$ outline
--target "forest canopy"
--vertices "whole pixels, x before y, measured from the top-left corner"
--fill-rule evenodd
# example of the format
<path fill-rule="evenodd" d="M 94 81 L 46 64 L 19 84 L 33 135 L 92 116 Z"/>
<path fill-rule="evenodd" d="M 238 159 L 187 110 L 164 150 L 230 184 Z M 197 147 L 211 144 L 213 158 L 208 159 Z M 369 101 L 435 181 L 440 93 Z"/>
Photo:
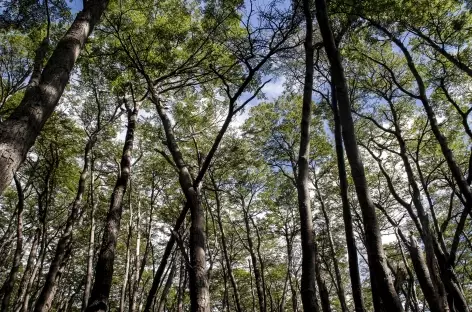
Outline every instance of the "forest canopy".
<path fill-rule="evenodd" d="M 106 311 L 133 312 L 247 312 L 367 312 L 469 312 L 472 308 L 472 46 L 472 3 L 464 0 L 292 0 L 0 0 L 0 312 Z"/>

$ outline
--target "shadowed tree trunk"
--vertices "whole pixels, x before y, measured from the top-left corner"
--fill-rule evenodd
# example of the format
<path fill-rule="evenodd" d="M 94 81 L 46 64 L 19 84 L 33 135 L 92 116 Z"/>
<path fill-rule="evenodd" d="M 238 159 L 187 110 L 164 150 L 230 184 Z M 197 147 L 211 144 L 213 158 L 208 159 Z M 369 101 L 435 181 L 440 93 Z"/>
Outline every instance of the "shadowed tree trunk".
<path fill-rule="evenodd" d="M 13 177 L 40 133 L 44 125 L 55 109 L 69 79 L 73 67 L 87 39 L 108 5 L 108 0 L 91 0 L 84 2 L 84 8 L 78 15 L 63 38 L 59 42 L 57 46 L 43 70 L 38 84 L 27 89 L 20 104 L 6 120 L 0 124 L 0 195 L 10 183 Z"/>
<path fill-rule="evenodd" d="M 225 232 L 223 226 L 222 218 L 221 213 L 221 203 L 219 194 L 217 186 L 212 173 L 211 170 L 209 176 L 212 183 L 212 186 L 214 190 L 216 204 L 217 214 L 217 222 L 219 229 L 221 237 L 221 241 L 223 254 L 231 285 L 233 289 L 234 299 L 236 307 L 236 312 L 243 312 L 241 305 L 239 292 L 232 268 L 232 264 L 230 258 L 228 254 L 228 250 L 226 241 Z"/>
<path fill-rule="evenodd" d="M 173 247 L 176 241 L 176 236 L 171 234 L 168 242 L 167 243 L 158 268 L 154 276 L 152 285 L 147 297 L 144 312 L 148 312 L 152 310 L 152 306 L 164 272 L 167 262 L 169 258 L 172 253 Z M 185 217 L 189 209 L 189 205 L 186 204 L 182 210 L 174 226 L 173 231 L 177 233 L 185 220 Z"/>
<path fill-rule="evenodd" d="M 7 312 L 9 309 L 11 293 L 12 293 L 14 287 L 16 276 L 20 267 L 21 263 L 21 255 L 23 247 L 23 223 L 24 197 L 23 189 L 21 184 L 17 176 L 15 174 L 14 179 L 17 191 L 18 198 L 17 211 L 17 242 L 15 252 L 14 254 L 12 267 L 6 281 L 5 282 L 0 293 L 3 293 L 3 297 L 1 307 L 1 311 Z"/>
<path fill-rule="evenodd" d="M 59 271 L 62 264 L 66 259 L 66 255 L 68 247 L 72 243 L 73 229 L 79 215 L 82 203 L 82 199 L 85 191 L 86 182 L 89 169 L 90 155 L 92 148 L 96 141 L 96 136 L 91 136 L 85 147 L 84 156 L 84 162 L 78 184 L 77 194 L 71 206 L 72 206 L 70 214 L 67 220 L 66 227 L 62 235 L 57 244 L 53 260 L 52 259 L 45 283 L 36 302 L 34 312 L 45 312 L 50 310 L 54 297 L 54 289 L 58 280 L 57 277 Z"/>
<path fill-rule="evenodd" d="M 321 209 L 325 222 L 326 230 L 326 234 L 333 264 L 335 272 L 336 291 L 341 304 L 341 308 L 343 312 L 347 312 L 348 311 L 347 307 L 346 302 L 344 287 L 341 274 L 339 267 L 338 259 L 336 258 L 336 254 L 332 237 L 330 221 L 326 209 L 325 204 L 318 186 L 318 181 L 315 177 L 315 181 L 314 183 L 316 191 L 316 196 L 320 203 Z"/>
<path fill-rule="evenodd" d="M 86 311 L 89 312 L 104 311 L 108 311 L 108 303 L 114 268 L 115 253 L 122 212 L 122 206 L 123 198 L 127 188 L 131 169 L 131 155 L 133 147 L 134 135 L 137 121 L 138 109 L 136 102 L 133 109 L 127 105 L 128 119 L 128 123 L 125 140 L 120 165 L 120 171 L 112 194 L 110 200 L 110 205 L 104 230 L 101 247 L 95 269 L 95 279 Z"/>
<path fill-rule="evenodd" d="M 34 265 L 36 260 L 37 252 L 38 247 L 40 238 L 40 229 L 38 228 L 35 232 L 33 240 L 24 272 L 22 278 L 20 282 L 17 296 L 16 307 L 15 311 L 19 311 L 19 309 L 23 304 L 27 289 L 27 286 L 33 270 L 34 270 Z"/>
<path fill-rule="evenodd" d="M 365 310 L 362 293 L 362 287 L 360 279 L 358 260 L 357 251 L 353 228 L 351 211 L 350 208 L 348 194 L 348 185 L 347 176 L 344 158 L 344 151 L 342 143 L 342 134 L 335 88 L 334 83 L 331 83 L 332 88 L 331 92 L 332 98 L 332 104 L 334 120 L 334 132 L 338 171 L 340 183 L 340 191 L 342 203 L 344 227 L 345 229 L 347 249 L 348 253 L 349 269 L 352 293 L 356 312 L 364 312 Z"/>
<path fill-rule="evenodd" d="M 168 277 L 166 283 L 162 292 L 161 298 L 158 305 L 157 312 L 163 312 L 167 301 L 167 297 L 169 293 L 170 288 L 171 288 L 175 273 L 176 269 L 176 266 L 175 261 L 168 275 Z"/>
<path fill-rule="evenodd" d="M 425 85 L 423 79 L 418 71 L 410 53 L 401 40 L 397 38 L 387 29 L 376 22 L 370 21 L 372 25 L 376 27 L 392 40 L 404 55 L 408 68 L 414 77 L 418 88 L 419 95 L 414 95 L 403 89 L 402 91 L 406 91 L 411 96 L 421 102 L 428 118 L 430 125 L 432 131 L 441 148 L 442 153 L 453 177 L 457 185 L 465 200 L 461 218 L 456 230 L 455 237 L 453 241 L 450 254 L 446 260 L 441 259 L 443 254 L 436 250 L 436 255 L 441 271 L 442 279 L 449 294 L 454 296 L 453 304 L 449 303 L 452 310 L 455 307 L 462 312 L 468 311 L 468 306 L 462 291 L 451 275 L 455 264 L 456 253 L 455 252 L 459 240 L 458 238 L 462 233 L 465 223 L 466 215 L 472 213 L 472 192 L 459 167 L 450 148 L 447 140 L 440 129 L 437 120 L 436 115 L 429 102 Z M 432 243 L 438 245 L 436 241 Z"/>
<path fill-rule="evenodd" d="M 89 300 L 92 283 L 93 273 L 93 263 L 95 247 L 95 212 L 97 204 L 95 200 L 94 191 L 94 160 L 92 154 L 91 167 L 91 173 L 90 196 L 91 205 L 90 220 L 89 241 L 87 261 L 87 268 L 86 279 L 82 303 L 82 311 L 84 312 L 87 306 L 88 300 Z"/>
<path fill-rule="evenodd" d="M 351 171 L 363 217 L 363 222 L 366 239 L 366 245 L 369 262 L 370 276 L 376 280 L 376 287 L 383 304 L 384 309 L 388 312 L 396 312 L 403 311 L 403 307 L 395 290 L 387 267 L 381 239 L 379 224 L 375 212 L 375 208 L 370 196 L 369 190 L 367 185 L 363 162 L 360 155 L 356 139 L 354 125 L 351 113 L 351 108 L 347 84 L 344 74 L 340 53 L 336 46 L 330 24 L 325 0 L 315 0 L 316 11 L 316 15 L 326 51 L 331 68 L 332 79 L 335 86 L 340 116 L 343 137 L 347 156 L 351 167 Z"/>
<path fill-rule="evenodd" d="M 298 161 L 298 172 L 296 176 L 296 182 L 298 198 L 298 204 L 300 219 L 300 224 L 302 255 L 301 297 L 303 306 L 305 311 L 317 311 L 315 280 L 316 282 L 315 261 L 315 255 L 313 229 L 310 197 L 309 190 L 309 166 L 310 144 L 310 127 L 312 99 L 314 60 L 313 33 L 313 21 L 310 4 L 310 0 L 303 0 L 303 12 L 305 17 L 306 29 L 306 36 L 304 44 L 305 48 L 305 73 L 303 95 L 303 101 L 301 118 L 300 143 Z"/>

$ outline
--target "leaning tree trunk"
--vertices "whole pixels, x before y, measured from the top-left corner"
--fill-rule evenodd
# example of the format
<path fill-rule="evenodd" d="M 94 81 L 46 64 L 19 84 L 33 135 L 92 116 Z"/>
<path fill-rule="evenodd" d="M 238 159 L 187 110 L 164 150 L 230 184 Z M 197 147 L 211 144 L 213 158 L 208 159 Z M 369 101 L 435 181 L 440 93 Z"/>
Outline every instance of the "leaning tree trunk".
<path fill-rule="evenodd" d="M 84 8 L 77 16 L 65 36 L 61 39 L 42 72 L 38 85 L 28 87 L 20 104 L 7 119 L 0 124 L 0 195 L 10 183 L 13 177 L 40 133 L 44 125 L 55 109 L 68 81 L 74 65 L 87 39 L 100 19 L 108 4 L 108 0 L 90 0 L 84 2 Z"/>
<path fill-rule="evenodd" d="M 315 181 L 316 195 L 320 201 L 321 211 L 323 215 L 325 221 L 326 231 L 330 253 L 332 260 L 335 273 L 336 285 L 336 289 L 337 293 L 341 306 L 341 310 L 344 312 L 348 312 L 348 311 L 342 278 L 338 260 L 336 257 L 336 254 L 334 244 L 332 237 L 330 221 L 326 209 L 325 204 L 318 186 L 318 181 Z"/>
<path fill-rule="evenodd" d="M 243 312 L 241 305 L 240 295 L 239 292 L 235 277 L 234 276 L 232 268 L 232 264 L 229 256 L 228 251 L 221 213 L 221 202 L 217 185 L 214 178 L 212 173 L 210 171 L 210 178 L 215 195 L 217 218 L 217 222 L 220 232 L 221 238 L 222 250 L 229 277 L 233 290 L 234 299 L 236 307 L 236 312 Z"/>
<path fill-rule="evenodd" d="M 91 312 L 101 311 L 106 312 L 109 308 L 108 303 L 114 268 L 115 253 L 120 224 L 122 213 L 122 206 L 123 198 L 127 188 L 131 169 L 131 155 L 133 147 L 134 135 L 137 121 L 138 109 L 135 102 L 135 108 L 127 108 L 128 112 L 128 125 L 120 165 L 120 172 L 110 199 L 110 205 L 102 239 L 102 243 L 95 269 L 95 279 L 88 305 L 86 311 Z"/>
<path fill-rule="evenodd" d="M 89 240 L 87 260 L 87 270 L 83 296 L 82 301 L 82 307 L 81 311 L 84 312 L 87 306 L 88 300 L 89 300 L 92 283 L 93 273 L 93 263 L 95 247 L 95 212 L 97 204 L 95 200 L 93 183 L 94 181 L 94 161 L 92 157 L 91 166 L 91 171 L 90 198 L 91 204 L 90 221 Z"/>
<path fill-rule="evenodd" d="M 12 267 L 5 283 L 2 288 L 3 297 L 1 307 L 1 311 L 6 312 L 9 310 L 10 297 L 14 287 L 16 276 L 19 270 L 21 263 L 21 256 L 23 245 L 23 219 L 24 199 L 24 195 L 21 183 L 15 174 L 14 178 L 18 196 L 17 213 L 17 242 L 15 252 L 14 254 Z"/>
<path fill-rule="evenodd" d="M 332 103 L 334 119 L 334 133 L 337 159 L 338 171 L 340 183 L 340 190 L 342 203 L 344 227 L 345 228 L 346 240 L 348 255 L 349 269 L 351 282 L 351 286 L 355 309 L 356 312 L 365 312 L 365 308 L 363 300 L 358 261 L 357 249 L 354 235 L 351 211 L 349 203 L 348 192 L 348 184 L 344 156 L 344 151 L 342 143 L 342 134 L 335 88 L 334 84 L 332 84 Z"/>
<path fill-rule="evenodd" d="M 154 276 L 150 291 L 149 292 L 146 301 L 144 312 L 148 312 L 152 310 L 152 306 L 164 272 L 168 260 L 172 252 L 176 239 L 175 235 L 171 234 L 169 240 L 166 245 L 166 247 L 163 254 L 157 270 Z M 174 226 L 173 231 L 177 233 L 185 220 L 186 215 L 189 209 L 189 205 L 186 204 L 182 210 Z"/>
<path fill-rule="evenodd" d="M 325 0 L 315 0 L 316 11 L 316 15 L 331 69 L 332 78 L 335 85 L 336 93 L 338 101 L 342 131 L 347 156 L 351 167 L 351 171 L 363 217 L 363 222 L 366 238 L 366 244 L 369 261 L 369 267 L 371 276 L 375 279 L 379 295 L 387 312 L 394 312 L 403 311 L 403 307 L 399 298 L 394 288 L 391 277 L 388 271 L 381 239 L 380 229 L 375 211 L 375 207 L 371 199 L 366 179 L 363 163 L 358 148 L 351 111 L 348 89 L 340 54 L 336 46 L 330 24 Z"/>
<path fill-rule="evenodd" d="M 298 198 L 298 204 L 300 219 L 300 224 L 302 256 L 301 295 L 302 303 L 305 311 L 317 311 L 315 280 L 316 282 L 315 261 L 315 254 L 310 194 L 308 185 L 309 181 L 310 135 L 310 126 L 312 99 L 314 60 L 313 33 L 313 22 L 310 4 L 310 0 L 303 0 L 303 11 L 305 16 L 306 24 L 305 53 L 305 74 L 300 134 L 300 143 L 298 161 L 298 172 L 296 176 L 296 182 Z"/>
<path fill-rule="evenodd" d="M 244 221 L 246 229 L 246 234 L 248 246 L 248 250 L 250 254 L 250 260 L 252 264 L 255 280 L 257 296 L 258 297 L 259 309 L 260 312 L 266 312 L 266 307 L 264 299 L 264 289 L 262 283 L 261 271 L 259 269 L 257 257 L 254 248 L 253 239 L 252 241 L 250 226 L 248 213 L 245 207 L 243 207 L 244 213 Z M 242 206 L 245 206 L 244 201 Z"/>
<path fill-rule="evenodd" d="M 428 100 L 426 87 L 422 78 L 418 71 L 410 53 L 401 40 L 397 38 L 385 28 L 379 24 L 371 21 L 374 26 L 386 34 L 397 46 L 402 51 L 410 71 L 414 77 L 418 87 L 419 95 L 415 97 L 422 103 L 429 121 L 431 129 L 440 146 L 444 157 L 454 179 L 458 186 L 460 191 L 464 197 L 465 201 L 463 216 L 472 212 L 472 192 L 459 167 L 449 146 L 447 139 L 440 130 L 435 113 Z M 451 252 L 447 260 L 441 259 L 442 254 L 436 251 L 436 255 L 441 271 L 442 279 L 448 292 L 454 296 L 453 305 L 450 301 L 451 311 L 455 307 L 460 311 L 468 311 L 467 303 L 458 283 L 452 279 L 453 270 L 455 263 L 455 252 Z M 458 225 L 455 233 L 460 235 L 465 224 L 465 217 Z M 451 251 L 455 251 L 455 246 L 459 239 L 454 239 Z"/>
<path fill-rule="evenodd" d="M 206 245 L 204 212 L 202 207 L 199 180 L 198 176 L 194 185 L 193 178 L 190 173 L 189 169 L 185 163 L 174 133 L 170 118 L 161 103 L 158 95 L 149 76 L 145 77 L 151 95 L 151 99 L 155 106 L 163 126 L 167 141 L 167 145 L 170 151 L 179 174 L 179 182 L 191 212 L 190 242 L 190 256 L 191 268 L 189 274 L 189 278 L 191 309 L 192 312 L 210 312 L 210 298 L 208 280 L 207 281 L 205 249 Z M 205 174 L 201 170 L 199 174 Z"/>
<path fill-rule="evenodd" d="M 19 310 L 23 303 L 26 295 L 27 287 L 30 278 L 33 270 L 36 259 L 37 251 L 39 243 L 40 237 L 40 229 L 38 228 L 35 232 L 33 240 L 28 257 L 28 258 L 19 287 L 17 295 L 16 307 L 15 311 L 19 311 Z"/>
<path fill-rule="evenodd" d="M 66 227 L 62 236 L 58 241 L 53 260 L 52 259 L 45 283 L 36 302 L 34 312 L 48 312 L 51 307 L 54 296 L 54 289 L 56 286 L 58 274 L 63 261 L 66 261 L 67 248 L 72 242 L 73 229 L 78 217 L 82 202 L 83 195 L 84 195 L 90 160 L 90 153 L 96 141 L 96 136 L 92 136 L 86 144 L 84 154 L 84 162 L 78 184 L 77 194 L 74 200 L 70 214 L 67 220 Z"/>
<path fill-rule="evenodd" d="M 132 220 L 133 216 L 132 212 L 131 195 L 131 186 L 129 192 L 128 190 L 129 198 L 129 214 L 128 233 L 126 243 L 126 249 L 125 268 L 121 290 L 119 310 L 119 312 L 124 312 L 125 308 L 126 295 L 126 291 L 128 286 L 128 282 L 130 263 L 130 250 L 131 246 L 130 245 L 132 234 L 133 229 L 132 226 Z"/>
<path fill-rule="evenodd" d="M 168 275 L 168 277 L 163 290 L 162 293 L 161 298 L 159 302 L 157 312 L 163 312 L 167 301 L 167 297 L 170 289 L 172 285 L 176 269 L 176 263 L 174 262 Z"/>

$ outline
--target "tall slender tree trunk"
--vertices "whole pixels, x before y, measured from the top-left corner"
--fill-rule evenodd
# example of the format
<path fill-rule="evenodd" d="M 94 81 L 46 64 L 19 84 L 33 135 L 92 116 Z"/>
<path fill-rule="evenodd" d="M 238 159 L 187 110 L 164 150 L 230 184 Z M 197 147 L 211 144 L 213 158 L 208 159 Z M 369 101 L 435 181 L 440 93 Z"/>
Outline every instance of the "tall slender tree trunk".
<path fill-rule="evenodd" d="M 85 2 L 83 10 L 79 12 L 76 18 L 65 35 L 60 41 L 45 66 L 37 85 L 28 87 L 20 104 L 7 119 L 0 124 L 0 195 L 10 183 L 13 177 L 40 133 L 44 125 L 55 109 L 66 86 L 75 63 L 87 39 L 100 19 L 108 4 L 108 0 L 91 0 Z"/>
<path fill-rule="evenodd" d="M 119 312 L 124 312 L 125 310 L 126 295 L 126 291 L 128 287 L 128 282 L 130 263 L 130 246 L 132 235 L 133 226 L 132 222 L 133 216 L 131 198 L 131 186 L 128 191 L 129 199 L 129 214 L 128 233 L 126 243 L 126 249 L 125 268 L 121 290 Z"/>
<path fill-rule="evenodd" d="M 319 291 L 322 310 L 324 312 L 332 312 L 331 308 L 329 294 L 326 284 L 321 274 L 321 261 L 319 256 L 319 252 L 317 249 L 317 245 L 315 242 L 314 244 L 316 259 L 315 268 L 316 280 L 318 287 Z"/>
<path fill-rule="evenodd" d="M 144 312 L 148 312 L 151 311 L 154 300 L 162 278 L 165 269 L 169 258 L 171 254 L 176 240 L 175 235 L 171 234 L 168 242 L 167 242 L 165 250 L 153 279 L 152 285 L 147 297 Z M 180 228 L 184 222 L 189 209 L 189 205 L 187 203 L 183 208 L 174 226 L 173 231 L 178 232 Z"/>
<path fill-rule="evenodd" d="M 366 238 L 366 244 L 369 261 L 369 267 L 371 276 L 376 279 L 376 286 L 384 307 L 387 312 L 396 312 L 403 311 L 403 307 L 397 293 L 394 288 L 392 280 L 387 267 L 381 239 L 380 229 L 375 211 L 375 207 L 371 199 L 366 180 L 363 163 L 358 148 L 352 116 L 348 89 L 340 54 L 336 46 L 330 24 L 325 0 L 315 0 L 316 11 L 316 15 L 326 51 L 331 68 L 332 77 L 335 87 L 339 108 L 342 131 L 347 156 L 351 167 L 351 171 L 363 217 L 363 222 Z"/>
<path fill-rule="evenodd" d="M 137 104 L 134 102 L 134 108 L 127 107 L 128 115 L 128 122 L 125 140 L 120 165 L 120 172 L 110 199 L 110 205 L 104 230 L 101 247 L 95 269 L 95 279 L 86 311 L 89 312 L 106 312 L 109 308 L 108 303 L 114 268 L 115 252 L 122 214 L 122 204 L 124 195 L 126 191 L 131 170 L 131 161 L 135 130 L 137 121 L 138 109 Z"/>
<path fill-rule="evenodd" d="M 362 292 L 362 287 L 360 277 L 357 251 L 353 227 L 352 218 L 348 195 L 348 185 L 346 169 L 344 158 L 344 150 L 342 142 L 342 134 L 335 88 L 334 83 L 331 83 L 332 89 L 332 104 L 334 120 L 334 132 L 338 171 L 340 183 L 340 191 L 342 203 L 343 217 L 347 248 L 348 254 L 349 270 L 351 282 L 352 295 L 356 312 L 365 312 L 365 309 Z"/>
<path fill-rule="evenodd" d="M 201 186 L 198 176 L 194 186 L 194 180 L 184 160 L 181 152 L 176 140 L 171 121 L 160 101 L 159 97 L 150 78 L 145 76 L 151 96 L 152 101 L 155 106 L 163 126 L 167 141 L 167 144 L 179 173 L 179 181 L 180 185 L 190 209 L 191 216 L 190 239 L 190 256 L 191 268 L 189 273 L 189 277 L 191 309 L 192 312 L 210 312 L 210 299 L 209 288 L 206 269 L 206 262 L 205 251 L 206 245 L 204 212 L 202 207 L 200 190 Z"/>
<path fill-rule="evenodd" d="M 165 305 L 167 301 L 167 297 L 170 289 L 172 285 L 176 269 L 176 265 L 175 262 L 172 266 L 167 279 L 166 283 L 162 292 L 161 298 L 159 302 L 157 312 L 163 312 L 165 308 Z"/>
<path fill-rule="evenodd" d="M 41 244 L 42 232 L 41 226 L 39 226 L 36 233 L 36 241 L 33 242 L 25 271 L 23 278 L 22 287 L 19 291 L 19 295 L 18 295 L 16 312 L 25 312 L 28 310 L 28 306 L 30 297 L 30 292 L 39 269 L 41 255 L 43 251 L 41 247 L 38 256 L 37 254 L 38 248 Z M 31 272 L 31 274 L 28 273 Z"/>
<path fill-rule="evenodd" d="M 321 195 L 318 185 L 318 181 L 315 181 L 315 186 L 318 199 L 320 201 L 321 209 L 325 222 L 326 226 L 326 232 L 328 243 L 335 272 L 336 284 L 336 289 L 338 297 L 340 301 L 342 312 L 348 312 L 346 301 L 343 283 L 338 261 L 337 259 L 331 232 L 330 220 L 327 213 L 325 205 L 324 200 Z"/>
<path fill-rule="evenodd" d="M 89 300 L 92 283 L 93 275 L 93 265 L 95 246 L 95 212 L 97 204 L 95 200 L 94 191 L 94 161 L 92 155 L 91 166 L 91 175 L 90 192 L 91 204 L 90 219 L 89 242 L 87 260 L 87 269 L 86 278 L 82 303 L 82 312 L 84 312 L 87 306 L 88 300 Z"/>
<path fill-rule="evenodd" d="M 443 304 L 440 300 L 443 300 L 438 295 L 436 288 L 430 275 L 430 272 L 422 251 L 419 247 L 416 241 L 413 237 L 410 237 L 410 242 L 407 246 L 411 257 L 412 263 L 423 293 L 428 303 L 430 311 L 435 312 L 445 311 Z M 444 304 L 448 305 L 447 304 L 447 300 Z"/>
<path fill-rule="evenodd" d="M 289 280 L 289 284 L 291 293 L 292 308 L 293 312 L 298 312 L 298 293 L 293 279 L 294 279 L 292 272 L 293 262 L 293 234 L 291 235 L 290 236 L 289 229 L 287 222 L 285 224 L 285 232 L 284 234 L 286 242 L 287 254 L 287 268 Z"/>
<path fill-rule="evenodd" d="M 234 299 L 236 307 L 236 312 L 243 312 L 241 305 L 240 296 L 236 281 L 233 273 L 231 260 L 228 254 L 228 250 L 226 241 L 225 232 L 223 226 L 221 212 L 221 203 L 219 195 L 217 186 L 212 173 L 210 170 L 210 177 L 214 191 L 215 195 L 217 214 L 217 222 L 220 232 L 221 238 L 222 250 L 231 285 L 233 289 Z"/>
<path fill-rule="evenodd" d="M 305 50 L 305 71 L 302 112 L 301 117 L 301 124 L 300 143 L 298 159 L 298 172 L 296 176 L 296 182 L 298 198 L 298 204 L 300 219 L 300 224 L 302 255 L 301 297 L 303 306 L 305 311 L 317 311 L 316 296 L 316 288 L 315 255 L 312 216 L 309 188 L 309 169 L 310 147 L 310 124 L 312 108 L 312 98 L 314 62 L 313 33 L 313 26 L 312 9 L 309 0 L 303 0 L 303 12 L 305 17 L 306 29 L 306 36 L 304 44 Z"/>
<path fill-rule="evenodd" d="M 266 308 L 264 300 L 264 289 L 262 283 L 261 273 L 259 269 L 256 253 L 254 250 L 254 244 L 251 236 L 251 232 L 248 213 L 245 207 L 243 209 L 244 217 L 244 221 L 246 229 L 246 236 L 248 243 L 248 250 L 250 254 L 251 262 L 255 280 L 257 296 L 259 305 L 259 312 L 266 312 Z M 243 206 L 245 206 L 244 199 L 243 202 Z"/>
<path fill-rule="evenodd" d="M 131 290 L 129 309 L 129 312 L 134 312 L 136 308 L 137 299 L 139 283 L 140 279 L 140 256 L 141 234 L 140 230 L 141 218 L 141 203 L 138 197 L 138 202 L 136 222 L 136 244 L 135 257 L 134 255 L 135 260 L 134 262 L 135 264 L 133 278 L 130 284 Z"/>
<path fill-rule="evenodd" d="M 21 280 L 19 284 L 15 311 L 18 312 L 22 305 L 23 305 L 24 299 L 26 295 L 27 287 L 30 278 L 35 264 L 38 248 L 40 237 L 40 229 L 38 228 L 35 232 L 33 240 L 24 272 Z"/>
<path fill-rule="evenodd" d="M 14 254 L 12 267 L 8 276 L 2 288 L 3 297 L 1 307 L 1 311 L 6 312 L 10 309 L 10 298 L 13 291 L 17 273 L 18 273 L 21 263 L 21 257 L 23 246 L 23 220 L 24 200 L 24 196 L 23 189 L 21 183 L 15 174 L 14 179 L 17 191 L 18 198 L 17 211 L 17 242 L 15 252 Z"/>
<path fill-rule="evenodd" d="M 45 283 L 36 302 L 34 312 L 44 312 L 49 311 L 54 297 L 54 293 L 53 289 L 56 287 L 57 275 L 63 262 L 66 258 L 67 249 L 70 244 L 72 244 L 73 228 L 78 218 L 82 203 L 82 199 L 85 191 L 90 161 L 90 154 L 96 141 L 96 136 L 92 136 L 86 144 L 84 154 L 84 162 L 80 177 L 79 179 L 77 193 L 72 205 L 71 211 L 67 221 L 65 229 L 57 244 L 53 260 L 52 259 Z"/>
<path fill-rule="evenodd" d="M 427 96 L 426 89 L 423 79 L 418 71 L 410 53 L 401 40 L 397 38 L 385 28 L 376 22 L 370 21 L 374 26 L 383 32 L 392 40 L 403 53 L 409 69 L 414 77 L 418 87 L 419 94 L 416 98 L 421 102 L 426 112 L 430 125 L 432 131 L 441 148 L 444 157 L 454 179 L 458 186 L 460 191 L 464 197 L 465 203 L 463 215 L 472 213 L 472 192 L 460 169 L 455 160 L 446 138 L 442 133 L 439 127 L 435 113 L 430 104 Z M 455 307 L 461 311 L 468 311 L 468 306 L 464 296 L 458 284 L 451 280 L 451 276 L 455 263 L 455 252 L 451 252 L 447 260 L 441 264 L 441 257 L 436 254 L 439 265 L 442 271 L 443 281 L 447 290 L 450 294 L 454 294 L 454 303 L 451 309 Z M 465 222 L 465 217 L 458 225 L 456 232 L 456 236 L 461 235 Z M 450 251 L 453 251 L 459 239 L 455 239 Z"/>

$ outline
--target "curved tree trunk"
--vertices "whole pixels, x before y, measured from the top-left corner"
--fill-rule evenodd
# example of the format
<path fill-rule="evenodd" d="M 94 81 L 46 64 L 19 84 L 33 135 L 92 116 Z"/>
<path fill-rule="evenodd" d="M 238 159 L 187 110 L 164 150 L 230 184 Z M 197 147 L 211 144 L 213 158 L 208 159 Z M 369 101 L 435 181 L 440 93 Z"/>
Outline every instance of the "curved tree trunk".
<path fill-rule="evenodd" d="M 334 120 L 334 132 L 338 171 L 340 183 L 340 191 L 342 203 L 344 227 L 345 228 L 346 240 L 348 254 L 349 270 L 351 282 L 351 286 L 355 309 L 356 312 L 365 312 L 365 308 L 363 300 L 362 289 L 360 278 L 358 259 L 357 251 L 353 227 L 352 218 L 348 195 L 348 185 L 347 176 L 344 158 L 344 151 L 342 141 L 342 137 L 341 126 L 339 118 L 338 105 L 334 83 L 332 83 L 332 104 Z"/>
<path fill-rule="evenodd" d="M 123 198 L 127 188 L 131 169 L 131 155 L 133 147 L 134 135 L 137 121 L 138 109 L 135 102 L 135 107 L 131 108 L 127 107 L 128 113 L 128 122 L 126 135 L 120 165 L 120 172 L 110 199 L 110 205 L 104 230 L 101 247 L 95 269 L 95 279 L 88 305 L 86 310 L 87 312 L 108 311 L 108 302 L 111 286 L 114 268 L 114 263 L 118 232 L 119 232 L 122 213 L 122 206 Z"/>
<path fill-rule="evenodd" d="M 15 174 L 14 179 L 18 195 L 17 214 L 17 241 L 12 267 L 6 281 L 2 288 L 3 297 L 1 307 L 1 311 L 7 312 L 9 310 L 11 293 L 12 293 L 14 287 L 16 276 L 19 270 L 21 263 L 21 255 L 23 247 L 23 219 L 24 199 L 24 195 L 21 183 Z"/>
<path fill-rule="evenodd" d="M 339 108 L 342 131 L 347 156 L 351 167 L 351 171 L 363 217 L 363 222 L 366 239 L 366 244 L 369 261 L 369 267 L 371 276 L 375 279 L 378 292 L 384 307 L 387 312 L 396 312 L 403 311 L 403 307 L 397 293 L 394 288 L 386 263 L 385 256 L 382 244 L 379 226 L 375 211 L 375 207 L 370 197 L 369 189 L 367 185 L 363 162 L 359 153 L 351 111 L 348 89 L 340 54 L 336 46 L 330 24 L 325 0 L 315 0 L 316 11 L 316 15 L 326 51 L 331 68 L 332 77 L 335 87 Z"/>
<path fill-rule="evenodd" d="M 66 86 L 75 63 L 87 39 L 100 19 L 108 4 L 108 0 L 90 0 L 85 2 L 84 9 L 79 13 L 67 32 L 58 44 L 43 70 L 38 84 L 27 89 L 20 104 L 7 119 L 0 124 L 0 195 L 10 183 L 13 177 L 40 133 L 44 125 L 55 109 Z"/>
<path fill-rule="evenodd" d="M 303 306 L 305 311 L 317 311 L 315 280 L 316 282 L 315 261 L 315 255 L 313 229 L 310 194 L 308 185 L 309 181 L 310 136 L 310 127 L 312 99 L 314 60 L 313 35 L 313 21 L 310 4 L 310 0 L 303 0 L 302 4 L 304 13 L 306 26 L 305 51 L 305 73 L 303 95 L 303 102 L 301 118 L 301 123 L 300 144 L 298 158 L 298 171 L 296 175 L 296 182 L 298 198 L 298 207 L 300 218 L 300 224 L 302 255 L 301 297 Z"/>

